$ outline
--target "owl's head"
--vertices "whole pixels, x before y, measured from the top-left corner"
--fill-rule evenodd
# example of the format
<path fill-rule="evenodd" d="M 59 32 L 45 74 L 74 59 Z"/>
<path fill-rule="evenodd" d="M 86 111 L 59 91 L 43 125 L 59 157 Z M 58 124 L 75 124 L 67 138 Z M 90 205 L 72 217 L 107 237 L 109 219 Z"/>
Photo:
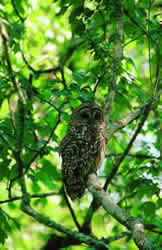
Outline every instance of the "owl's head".
<path fill-rule="evenodd" d="M 91 103 L 86 103 L 82 104 L 78 107 L 73 110 L 71 120 L 72 123 L 75 122 L 75 124 L 80 125 L 88 125 L 95 126 L 104 122 L 104 115 L 103 111 L 97 104 Z"/>

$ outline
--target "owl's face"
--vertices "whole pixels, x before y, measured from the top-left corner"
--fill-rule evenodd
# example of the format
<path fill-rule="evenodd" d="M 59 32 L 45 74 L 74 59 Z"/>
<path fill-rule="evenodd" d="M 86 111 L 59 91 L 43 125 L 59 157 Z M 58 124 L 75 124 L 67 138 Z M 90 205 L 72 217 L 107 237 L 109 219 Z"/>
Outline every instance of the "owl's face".
<path fill-rule="evenodd" d="M 94 127 L 103 122 L 104 122 L 104 114 L 102 109 L 96 104 L 91 104 L 83 103 L 85 104 L 81 104 L 80 106 L 73 110 L 72 117 L 72 123 L 74 120 L 76 124 L 76 120 L 78 125 L 89 125 L 94 126 Z"/>

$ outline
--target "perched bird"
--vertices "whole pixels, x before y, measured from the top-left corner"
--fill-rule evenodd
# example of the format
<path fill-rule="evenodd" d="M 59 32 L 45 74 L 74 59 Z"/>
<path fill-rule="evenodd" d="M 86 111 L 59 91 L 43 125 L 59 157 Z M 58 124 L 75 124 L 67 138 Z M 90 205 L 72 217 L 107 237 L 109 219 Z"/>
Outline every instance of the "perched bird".
<path fill-rule="evenodd" d="M 78 107 L 73 110 L 69 127 L 66 135 L 63 139 L 60 146 L 60 154 L 62 158 L 62 166 L 63 180 L 68 194 L 72 200 L 74 200 L 83 196 L 86 186 L 87 178 L 90 173 L 96 173 L 97 169 L 100 168 L 104 158 L 105 146 L 105 120 L 103 110 L 96 104 L 84 103 Z"/>

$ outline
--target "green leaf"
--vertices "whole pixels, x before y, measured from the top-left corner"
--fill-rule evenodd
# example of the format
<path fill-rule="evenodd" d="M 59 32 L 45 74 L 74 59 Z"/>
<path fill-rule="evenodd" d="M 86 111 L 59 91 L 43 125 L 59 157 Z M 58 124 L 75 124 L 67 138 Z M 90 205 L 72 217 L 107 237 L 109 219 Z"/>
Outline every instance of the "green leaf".
<path fill-rule="evenodd" d="M 5 214 L 1 208 L 0 210 L 0 241 L 3 245 L 4 244 L 6 239 L 8 238 L 8 234 L 7 234 L 10 230 L 10 224 L 9 226 L 8 221 Z"/>
<path fill-rule="evenodd" d="M 3 159 L 3 160 L 0 164 L 0 180 L 2 180 L 4 178 L 8 178 L 9 176 L 10 170 L 9 169 L 9 165 L 11 161 L 11 159 Z"/>
<path fill-rule="evenodd" d="M 157 204 L 158 208 L 162 208 L 162 198 L 159 198 L 157 202 Z"/>
<path fill-rule="evenodd" d="M 13 23 L 10 27 L 10 31 L 12 39 L 13 40 L 14 39 L 18 39 L 18 41 L 21 37 L 23 32 L 24 32 L 24 27 L 25 29 L 24 24 L 20 23 L 22 24 L 17 23 Z M 11 45 L 13 45 L 12 42 Z"/>
<path fill-rule="evenodd" d="M 149 202 L 143 202 L 145 203 L 141 204 L 141 210 L 142 208 L 146 216 L 152 216 L 150 217 L 154 216 L 156 207 L 155 208 L 155 204 L 153 202 L 147 201 Z"/>
<path fill-rule="evenodd" d="M 56 187 L 56 183 L 55 185 L 56 179 L 57 181 L 60 177 L 54 165 L 48 160 L 44 158 L 40 160 L 40 162 L 42 166 L 42 168 L 37 171 L 35 175 L 36 180 L 39 181 L 40 181 L 45 184 L 48 188 L 53 189 L 57 188 Z"/>

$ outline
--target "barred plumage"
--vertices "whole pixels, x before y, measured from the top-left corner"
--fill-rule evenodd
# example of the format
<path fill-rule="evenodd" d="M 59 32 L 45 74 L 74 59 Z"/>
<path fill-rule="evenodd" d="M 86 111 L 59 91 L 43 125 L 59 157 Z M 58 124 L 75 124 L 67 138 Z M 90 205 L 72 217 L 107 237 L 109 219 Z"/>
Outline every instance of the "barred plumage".
<path fill-rule="evenodd" d="M 95 172 L 101 165 L 104 158 L 105 146 L 105 122 L 104 115 L 102 109 L 98 105 L 94 104 L 89 104 L 85 103 L 74 109 L 72 113 L 71 120 L 68 131 L 66 135 L 63 139 L 61 143 L 60 150 L 60 154 L 62 158 L 62 170 L 64 183 L 68 194 L 71 198 L 73 200 L 77 198 L 81 198 L 85 191 L 87 178 L 90 173 Z"/>

